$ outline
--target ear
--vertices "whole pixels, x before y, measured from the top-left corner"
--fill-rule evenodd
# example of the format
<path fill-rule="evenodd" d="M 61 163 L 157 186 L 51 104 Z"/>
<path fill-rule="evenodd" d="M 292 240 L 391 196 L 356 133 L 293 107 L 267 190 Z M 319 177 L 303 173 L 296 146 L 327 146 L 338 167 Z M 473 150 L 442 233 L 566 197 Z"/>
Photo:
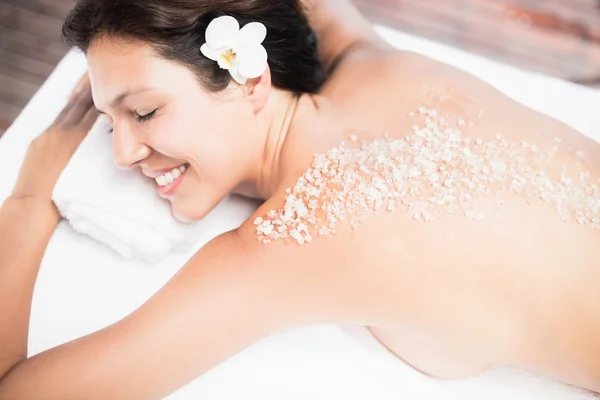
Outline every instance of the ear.
<path fill-rule="evenodd" d="M 263 109 L 268 99 L 272 87 L 270 69 L 268 65 L 265 71 L 260 77 L 252 79 L 248 79 L 245 85 L 242 86 L 243 93 L 252 104 L 254 113 L 257 113 Z"/>

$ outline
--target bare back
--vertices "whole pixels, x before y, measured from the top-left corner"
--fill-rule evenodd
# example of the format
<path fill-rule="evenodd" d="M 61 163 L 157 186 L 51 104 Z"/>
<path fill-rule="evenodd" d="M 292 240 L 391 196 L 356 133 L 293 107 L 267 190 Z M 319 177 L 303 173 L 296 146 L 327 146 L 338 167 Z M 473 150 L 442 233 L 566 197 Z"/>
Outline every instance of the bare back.
<path fill-rule="evenodd" d="M 438 377 L 455 377 L 471 375 L 499 363 L 531 369 L 580 386 L 591 387 L 600 374 L 600 366 L 591 354 L 600 352 L 598 340 L 600 307 L 594 297 L 581 293 L 597 293 L 600 274 L 600 232 L 572 221 L 562 221 L 553 207 L 547 204 L 530 204 L 523 196 L 504 193 L 502 215 L 476 222 L 457 216 L 441 216 L 432 222 L 415 221 L 412 213 L 400 211 L 373 216 L 355 230 L 347 224 L 336 229 L 336 233 L 299 247 L 291 243 L 256 244 L 257 251 L 276 250 L 286 259 L 294 259 L 293 264 L 308 266 L 306 273 L 320 280 L 314 299 L 325 304 L 336 304 L 336 315 L 345 314 L 343 321 L 368 325 L 384 345 L 418 369 Z M 288 160 L 282 187 L 254 216 L 261 216 L 269 210 L 280 207 L 286 192 L 312 163 L 314 153 L 323 152 L 349 139 L 372 140 L 385 135 L 402 138 L 411 133 L 414 125 L 424 121 L 417 111 L 421 105 L 458 120 L 466 135 L 485 140 L 501 135 L 516 144 L 525 141 L 542 149 L 556 148 L 549 172 L 557 176 L 564 165 L 574 172 L 589 170 L 593 181 L 600 179 L 600 145 L 558 122 L 522 106 L 470 75 L 412 53 L 372 54 L 358 51 L 342 64 L 316 101 L 324 116 L 315 123 L 303 125 L 303 115 L 298 115 L 299 133 L 288 139 L 282 158 Z M 498 200 L 494 194 L 477 199 L 477 207 L 488 209 Z M 247 236 L 257 235 L 251 219 L 242 230 Z"/>

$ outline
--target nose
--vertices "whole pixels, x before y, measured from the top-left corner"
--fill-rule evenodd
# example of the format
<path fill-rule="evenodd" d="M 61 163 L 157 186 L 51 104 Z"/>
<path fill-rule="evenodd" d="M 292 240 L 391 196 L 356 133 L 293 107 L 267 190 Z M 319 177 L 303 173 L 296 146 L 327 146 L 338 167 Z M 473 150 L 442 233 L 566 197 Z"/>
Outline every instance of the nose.
<path fill-rule="evenodd" d="M 126 126 L 117 126 L 116 123 L 113 127 L 113 152 L 116 165 L 122 169 L 130 169 L 138 165 L 142 161 L 149 157 L 152 151 L 151 148 L 136 137 L 135 133 L 131 132 Z"/>

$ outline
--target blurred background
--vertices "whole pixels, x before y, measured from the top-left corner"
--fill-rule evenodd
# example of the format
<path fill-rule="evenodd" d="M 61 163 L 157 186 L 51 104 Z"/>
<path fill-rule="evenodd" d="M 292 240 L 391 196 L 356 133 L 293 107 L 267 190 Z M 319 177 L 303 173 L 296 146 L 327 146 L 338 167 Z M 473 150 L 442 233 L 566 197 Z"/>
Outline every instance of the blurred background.
<path fill-rule="evenodd" d="M 540 72 L 592 87 L 600 88 L 600 0 L 353 0 L 357 7 L 373 22 L 455 46 L 480 55 L 525 69 Z M 0 138 L 68 50 L 61 42 L 60 31 L 63 19 L 74 4 L 75 0 L 0 0 Z"/>

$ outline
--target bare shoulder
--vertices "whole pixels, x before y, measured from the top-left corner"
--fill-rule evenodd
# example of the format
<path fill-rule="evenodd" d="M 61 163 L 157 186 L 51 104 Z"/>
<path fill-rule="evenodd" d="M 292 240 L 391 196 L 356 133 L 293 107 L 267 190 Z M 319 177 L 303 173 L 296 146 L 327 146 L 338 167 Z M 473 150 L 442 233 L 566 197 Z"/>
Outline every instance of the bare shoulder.
<path fill-rule="evenodd" d="M 423 85 L 439 66 L 435 61 L 415 53 L 391 48 L 383 48 L 375 46 L 364 46 L 349 54 L 333 73 L 319 94 L 333 104 L 339 125 L 345 128 L 358 131 L 367 137 L 381 136 L 386 133 L 394 135 L 409 132 L 414 122 L 408 118 L 408 114 L 418 108 Z"/>
<path fill-rule="evenodd" d="M 410 128 L 411 124 L 408 120 L 404 121 L 401 117 L 416 109 L 423 99 L 423 87 L 437 80 L 449 79 L 443 76 L 449 66 L 415 52 L 403 51 L 389 47 L 365 46 L 356 49 L 336 68 L 323 88 L 321 94 L 337 106 L 348 119 L 347 123 L 366 127 L 370 130 L 388 132 L 392 128 L 397 129 Z"/>
<path fill-rule="evenodd" d="M 396 88 L 395 85 L 408 79 L 413 79 L 419 76 L 424 76 L 429 70 L 431 74 L 434 68 L 439 67 L 439 63 L 426 57 L 413 52 L 399 50 L 389 46 L 367 45 L 361 45 L 354 48 L 352 52 L 347 55 L 332 72 L 331 76 L 323 89 L 323 94 L 346 96 L 348 91 L 356 92 L 356 91 L 375 87 L 381 90 L 381 87 Z"/>

